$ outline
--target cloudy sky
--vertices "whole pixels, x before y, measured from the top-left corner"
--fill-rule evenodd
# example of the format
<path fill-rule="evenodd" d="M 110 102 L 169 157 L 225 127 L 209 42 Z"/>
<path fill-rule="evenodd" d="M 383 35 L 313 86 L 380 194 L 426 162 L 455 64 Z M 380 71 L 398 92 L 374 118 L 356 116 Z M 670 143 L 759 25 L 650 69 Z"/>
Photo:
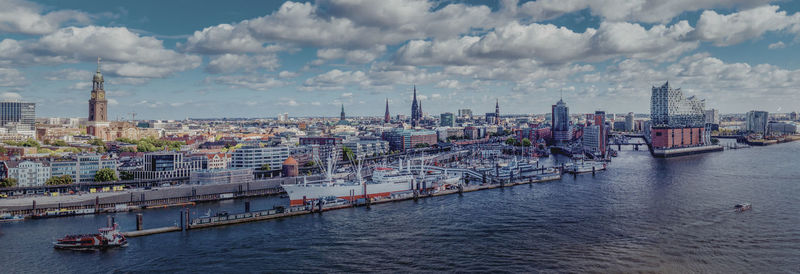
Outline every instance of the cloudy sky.
<path fill-rule="evenodd" d="M 409 114 L 412 85 L 416 84 L 426 113 L 456 112 L 458 108 L 470 108 L 477 113 L 493 111 L 495 97 L 499 99 L 502 113 L 546 113 L 561 93 L 573 112 L 649 112 L 650 87 L 668 81 L 689 95 L 706 98 L 707 106 L 727 114 L 755 109 L 783 112 L 800 109 L 800 3 L 796 1 L 738 0 L 559 0 L 529 1 L 325 0 L 310 2 L 243 1 L 196 1 L 0 0 L 0 97 L 7 99 L 37 102 L 37 117 L 85 117 L 97 56 L 103 59 L 110 118 L 126 118 L 134 111 L 142 119 L 179 119 L 189 117 L 273 117 L 286 111 L 292 116 L 336 116 L 342 103 L 350 115 L 382 116 L 384 102 L 388 97 L 392 114 Z"/>

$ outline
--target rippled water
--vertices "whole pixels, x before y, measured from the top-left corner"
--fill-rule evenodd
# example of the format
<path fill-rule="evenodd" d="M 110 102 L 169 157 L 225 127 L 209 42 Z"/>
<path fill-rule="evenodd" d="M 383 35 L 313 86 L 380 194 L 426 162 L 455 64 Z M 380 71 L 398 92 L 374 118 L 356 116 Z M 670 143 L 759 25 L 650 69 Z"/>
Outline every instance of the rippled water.
<path fill-rule="evenodd" d="M 419 200 L 377 205 L 370 208 L 353 208 L 291 218 L 130 239 L 129 248 L 92 252 L 55 251 L 49 243 L 59 236 L 68 233 L 92 231 L 105 223 L 105 215 L 27 221 L 14 224 L 0 224 L 1 272 L 152 272 L 241 271 L 245 272 L 480 271 L 604 272 L 615 271 L 698 272 L 800 272 L 800 146 L 798 142 L 670 159 L 653 159 L 644 151 L 622 151 L 607 171 L 592 175 L 568 176 L 559 181 Z M 172 225 L 177 219 L 179 208 L 144 211 L 145 228 Z M 193 210 L 202 214 L 208 208 L 243 211 L 243 200 L 196 205 Z M 272 197 L 252 200 L 253 209 L 268 208 L 288 201 Z M 129 230 L 134 228 L 135 213 L 115 214 L 119 223 Z M 731 206 L 740 202 L 751 202 L 754 210 L 736 214 Z"/>

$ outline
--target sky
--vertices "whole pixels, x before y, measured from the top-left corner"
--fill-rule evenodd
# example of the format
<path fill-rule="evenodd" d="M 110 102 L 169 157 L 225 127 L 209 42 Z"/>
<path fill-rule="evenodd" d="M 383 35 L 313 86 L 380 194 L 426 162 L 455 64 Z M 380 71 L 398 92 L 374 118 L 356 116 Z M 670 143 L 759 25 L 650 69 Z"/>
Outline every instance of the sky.
<path fill-rule="evenodd" d="M 270 117 L 287 112 L 291 117 L 314 116 L 338 116 L 342 104 L 349 116 L 382 116 L 388 99 L 391 114 L 410 114 L 412 90 L 415 84 L 425 112 L 434 115 L 469 107 L 475 113 L 493 112 L 495 99 L 499 100 L 501 113 L 546 114 L 561 95 L 573 113 L 588 113 L 599 109 L 612 113 L 649 113 L 650 88 L 668 82 L 688 95 L 706 99 L 706 108 L 716 108 L 722 113 L 741 113 L 755 109 L 777 112 L 800 111 L 800 1 L 737 0 L 553 0 L 535 1 L 323 0 L 307 2 L 253 1 L 198 1 L 0 0 L 0 95 L 1 99 L 36 102 L 38 117 L 87 117 L 92 76 L 101 57 L 110 119 L 156 119 Z"/>

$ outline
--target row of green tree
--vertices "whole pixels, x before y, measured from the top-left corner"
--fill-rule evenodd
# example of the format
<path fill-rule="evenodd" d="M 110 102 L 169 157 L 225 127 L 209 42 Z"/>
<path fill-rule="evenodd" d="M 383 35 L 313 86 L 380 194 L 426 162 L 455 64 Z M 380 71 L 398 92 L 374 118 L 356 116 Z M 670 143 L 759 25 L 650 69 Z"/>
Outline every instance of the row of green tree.
<path fill-rule="evenodd" d="M 172 141 L 159 139 L 151 137 L 141 139 L 137 140 L 126 138 L 119 138 L 115 140 L 120 142 L 137 145 L 136 151 L 131 148 L 122 148 L 124 152 L 149 152 L 165 150 L 179 150 L 182 145 L 185 145 L 185 142 L 181 141 Z"/>

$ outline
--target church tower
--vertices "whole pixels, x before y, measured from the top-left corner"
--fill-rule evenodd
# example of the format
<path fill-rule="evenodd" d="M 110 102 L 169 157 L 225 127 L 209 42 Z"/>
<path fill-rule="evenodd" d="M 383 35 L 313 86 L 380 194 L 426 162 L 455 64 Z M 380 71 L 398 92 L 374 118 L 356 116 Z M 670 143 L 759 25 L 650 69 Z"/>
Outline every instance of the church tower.
<path fill-rule="evenodd" d="M 104 140 L 108 140 L 112 138 L 109 135 L 109 124 L 107 114 L 107 108 L 108 102 L 105 96 L 103 76 L 100 70 L 100 59 L 98 56 L 97 63 L 97 70 L 93 78 L 93 87 L 91 91 L 91 97 L 89 101 L 89 113 L 87 129 L 87 134 L 91 135 Z"/>
<path fill-rule="evenodd" d="M 103 76 L 100 70 L 100 58 L 98 57 L 97 65 L 97 69 L 96 73 L 93 78 L 93 87 L 91 91 L 91 97 L 89 101 L 89 114 L 88 121 L 107 122 L 107 101 L 105 97 L 104 85 L 104 81 Z"/>
<path fill-rule="evenodd" d="M 388 97 L 386 100 L 385 112 L 384 119 L 384 123 L 389 123 L 390 121 L 390 114 L 389 110 Z"/>

